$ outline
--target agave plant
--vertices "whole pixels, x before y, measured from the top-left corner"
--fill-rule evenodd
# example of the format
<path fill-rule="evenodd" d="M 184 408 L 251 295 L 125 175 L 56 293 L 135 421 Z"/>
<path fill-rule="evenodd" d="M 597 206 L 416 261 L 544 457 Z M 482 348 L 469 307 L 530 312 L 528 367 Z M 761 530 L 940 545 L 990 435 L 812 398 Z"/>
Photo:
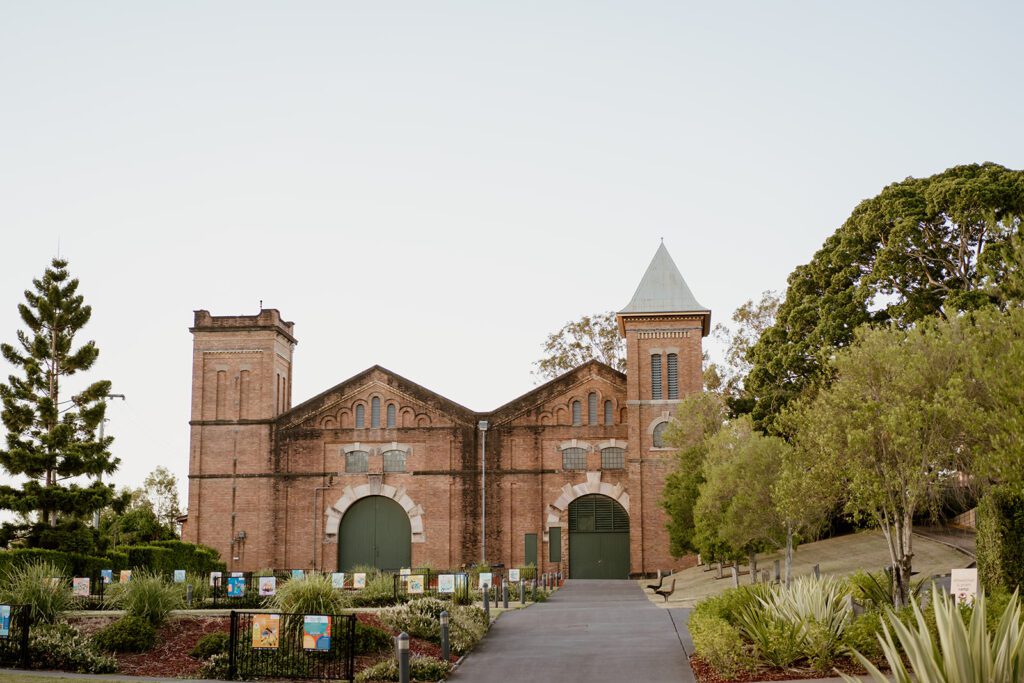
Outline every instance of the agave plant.
<path fill-rule="evenodd" d="M 986 627 L 986 608 L 984 595 L 977 597 L 968 625 L 951 598 L 933 586 L 933 600 L 938 641 L 934 641 L 921 610 L 915 602 L 913 606 L 916 627 L 903 624 L 891 609 L 887 615 L 889 624 L 883 624 L 883 633 L 879 637 L 884 654 L 892 672 L 892 676 L 885 676 L 866 658 L 858 652 L 853 653 L 875 682 L 920 683 L 1017 683 L 1024 680 L 1024 631 L 1021 624 L 1021 605 L 1016 591 L 1005 608 L 994 632 L 990 633 Z M 841 673 L 847 683 L 859 681 Z M 901 649 L 906 655 L 906 664 L 901 654 Z"/>

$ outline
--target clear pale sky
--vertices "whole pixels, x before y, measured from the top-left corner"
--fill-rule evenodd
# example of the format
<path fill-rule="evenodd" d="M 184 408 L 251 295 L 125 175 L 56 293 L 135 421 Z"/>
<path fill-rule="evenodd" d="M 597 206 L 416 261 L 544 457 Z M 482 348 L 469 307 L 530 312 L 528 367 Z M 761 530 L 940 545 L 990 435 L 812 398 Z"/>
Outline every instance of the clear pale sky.
<path fill-rule="evenodd" d="M 547 333 L 581 315 L 625 306 L 662 237 L 697 298 L 720 320 L 765 289 L 784 289 L 787 273 L 807 260 L 859 202 L 904 176 L 927 176 L 959 163 L 990 161 L 1024 168 L 1021 29 L 1024 4 L 1007 2 L 256 2 L 34 2 L 0 1 L 0 339 L 14 342 L 22 293 L 60 247 L 95 314 L 82 339 L 96 339 L 102 355 L 90 379 L 109 378 L 127 400 L 108 409 L 115 453 L 124 460 L 117 482 L 136 485 L 159 463 L 187 475 L 192 310 L 206 308 L 216 315 L 255 314 L 261 301 L 296 323 L 295 404 L 377 363 L 473 409 L 490 410 L 533 387 L 532 364 Z"/>

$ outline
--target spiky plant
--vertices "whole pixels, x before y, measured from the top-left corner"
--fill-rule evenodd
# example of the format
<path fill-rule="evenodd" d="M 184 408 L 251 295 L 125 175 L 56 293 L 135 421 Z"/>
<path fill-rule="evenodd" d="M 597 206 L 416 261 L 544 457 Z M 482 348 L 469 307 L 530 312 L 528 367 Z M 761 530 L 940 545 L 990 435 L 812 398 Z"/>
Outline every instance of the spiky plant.
<path fill-rule="evenodd" d="M 42 561 L 37 561 L 9 568 L 4 574 L 0 594 L 0 602 L 8 604 L 20 604 L 29 606 L 31 623 L 53 623 L 62 612 L 76 608 L 78 600 L 71 593 L 67 578 L 62 569 L 51 563 Z"/>
<path fill-rule="evenodd" d="M 175 584 L 167 581 L 164 576 L 148 571 L 136 571 L 129 582 L 119 585 L 110 600 L 111 605 L 126 611 L 130 615 L 140 617 L 155 625 L 161 624 L 172 610 L 181 608 L 184 603 L 184 584 Z"/>

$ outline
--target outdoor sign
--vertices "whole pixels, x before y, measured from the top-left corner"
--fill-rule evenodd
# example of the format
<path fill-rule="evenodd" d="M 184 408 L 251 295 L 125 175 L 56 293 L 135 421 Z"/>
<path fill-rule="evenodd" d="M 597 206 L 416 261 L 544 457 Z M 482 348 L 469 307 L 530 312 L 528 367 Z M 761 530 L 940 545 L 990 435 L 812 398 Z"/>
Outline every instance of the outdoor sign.
<path fill-rule="evenodd" d="M 479 573 L 479 583 L 478 588 L 482 589 L 485 584 L 489 586 L 493 586 L 492 573 L 489 572 L 485 573 Z"/>
<path fill-rule="evenodd" d="M 233 576 L 228 578 L 227 597 L 243 597 L 245 592 L 245 578 Z"/>
<path fill-rule="evenodd" d="M 300 569 L 293 569 L 291 572 L 291 579 L 305 579 L 305 574 L 304 570 Z"/>
<path fill-rule="evenodd" d="M 72 584 L 72 592 L 75 597 L 84 597 L 88 598 L 90 595 L 90 579 L 87 577 L 74 577 Z"/>
<path fill-rule="evenodd" d="M 977 568 L 954 568 L 951 572 L 951 591 L 955 600 L 955 604 L 960 605 L 973 603 L 978 593 L 978 581 Z"/>
<path fill-rule="evenodd" d="M 279 644 L 280 614 L 254 614 L 252 622 L 252 648 L 257 649 L 277 649 Z M 274 578 L 272 577 L 262 577 L 265 578 Z"/>
<path fill-rule="evenodd" d="M 313 651 L 329 651 L 331 646 L 330 631 L 331 633 L 331 617 L 323 615 L 306 615 L 304 619 L 303 642 L 303 649 Z"/>
<path fill-rule="evenodd" d="M 186 579 L 186 570 L 174 570 L 174 583 L 184 583 Z"/>
<path fill-rule="evenodd" d="M 235 572 L 231 572 L 230 576 L 233 577 L 244 577 L 244 572 L 237 571 Z"/>
<path fill-rule="evenodd" d="M 112 583 L 113 575 L 113 569 L 101 569 L 101 579 L 104 584 L 108 584 Z"/>
<path fill-rule="evenodd" d="M 11 618 L 11 605 L 0 605 L 0 638 L 4 639 L 8 638 L 10 634 Z"/>
<path fill-rule="evenodd" d="M 353 587 L 359 589 L 366 588 L 366 573 L 353 573 Z"/>
<path fill-rule="evenodd" d="M 119 583 L 126 583 L 130 581 L 132 574 L 132 570 L 120 570 Z"/>
<path fill-rule="evenodd" d="M 510 583 L 516 583 L 520 581 L 520 569 L 509 569 L 508 574 L 508 579 Z"/>
<path fill-rule="evenodd" d="M 438 592 L 442 594 L 453 594 L 455 591 L 455 575 L 451 574 L 442 574 L 438 576 Z"/>
<path fill-rule="evenodd" d="M 345 582 L 345 572 L 333 572 L 332 575 L 332 586 L 337 589 L 343 589 Z"/>
<path fill-rule="evenodd" d="M 258 578 L 259 595 L 263 597 L 275 595 L 276 591 L 276 578 L 272 576 L 264 576 Z"/>
<path fill-rule="evenodd" d="M 220 584 L 220 580 L 222 576 L 222 573 L 218 571 L 210 573 L 210 587 L 216 586 Z"/>
<path fill-rule="evenodd" d="M 424 594 L 424 575 L 409 575 L 407 578 L 407 592 L 411 594 Z"/>

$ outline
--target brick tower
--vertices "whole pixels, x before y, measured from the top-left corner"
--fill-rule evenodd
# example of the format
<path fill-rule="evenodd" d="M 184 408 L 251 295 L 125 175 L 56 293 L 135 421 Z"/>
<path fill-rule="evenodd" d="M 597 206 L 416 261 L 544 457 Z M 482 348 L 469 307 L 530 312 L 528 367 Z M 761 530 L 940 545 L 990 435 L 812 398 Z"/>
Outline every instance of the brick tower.
<path fill-rule="evenodd" d="M 634 558 L 641 557 L 642 567 L 634 567 L 633 571 L 651 571 L 673 564 L 668 552 L 669 545 L 665 515 L 660 506 L 664 482 L 673 465 L 673 449 L 663 442 L 663 434 L 683 397 L 702 390 L 702 338 L 709 333 L 711 311 L 697 302 L 662 242 L 628 305 L 617 314 L 619 330 L 626 337 L 628 429 L 630 449 L 631 498 L 640 514 L 631 515 L 631 553 Z"/>
<path fill-rule="evenodd" d="M 206 310 L 196 311 L 192 331 L 194 340 L 192 386 L 189 485 L 189 511 L 203 510 L 203 516 L 191 514 L 183 529 L 183 540 L 206 544 L 218 550 L 231 568 L 245 566 L 274 566 L 274 479 L 264 476 L 276 469 L 273 462 L 274 419 L 291 407 L 293 337 L 293 323 L 283 321 L 278 311 L 270 308 L 252 316 L 213 316 Z"/>

